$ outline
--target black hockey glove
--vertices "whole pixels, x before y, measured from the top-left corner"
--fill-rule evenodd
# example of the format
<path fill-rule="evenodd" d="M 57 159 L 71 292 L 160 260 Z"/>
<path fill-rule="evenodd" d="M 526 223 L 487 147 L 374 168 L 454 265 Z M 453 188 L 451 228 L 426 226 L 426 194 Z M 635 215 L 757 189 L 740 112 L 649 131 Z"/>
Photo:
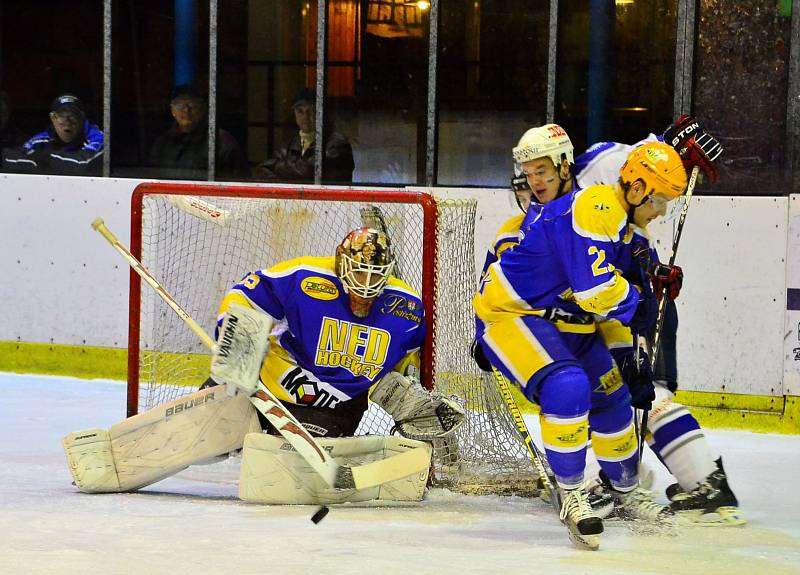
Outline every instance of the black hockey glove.
<path fill-rule="evenodd" d="M 637 367 L 635 356 L 633 352 L 624 356 L 621 362 L 620 370 L 623 380 L 628 386 L 631 396 L 631 403 L 634 408 L 645 410 L 650 410 L 655 399 L 655 393 L 653 381 L 653 376 L 648 355 L 644 350 L 640 350 L 639 355 L 639 363 Z"/>
<path fill-rule="evenodd" d="M 471 347 L 471 354 L 473 358 L 478 366 L 482 371 L 491 373 L 493 370 L 492 365 L 486 357 L 481 345 L 476 341 L 478 340 L 473 340 Z"/>
<path fill-rule="evenodd" d="M 650 289 L 646 289 L 641 292 L 638 304 L 635 312 L 628 324 L 632 331 L 641 334 L 647 333 L 655 326 L 658 312 L 658 300 L 655 298 Z"/>
<path fill-rule="evenodd" d="M 677 119 L 674 124 L 668 127 L 663 134 L 664 141 L 672 146 L 680 155 L 687 173 L 691 173 L 694 166 L 698 166 L 712 184 L 718 180 L 718 174 L 714 163 L 722 153 L 723 149 L 719 142 L 710 134 L 704 130 L 697 119 L 684 114 Z"/>

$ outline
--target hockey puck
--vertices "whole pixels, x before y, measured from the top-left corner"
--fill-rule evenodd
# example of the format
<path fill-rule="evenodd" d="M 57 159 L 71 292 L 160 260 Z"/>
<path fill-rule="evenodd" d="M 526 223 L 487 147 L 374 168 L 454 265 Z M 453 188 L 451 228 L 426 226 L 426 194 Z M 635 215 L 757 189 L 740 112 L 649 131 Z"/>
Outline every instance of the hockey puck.
<path fill-rule="evenodd" d="M 329 511 L 328 507 L 323 505 L 315 512 L 311 519 L 314 524 L 317 524 L 325 518 Z"/>

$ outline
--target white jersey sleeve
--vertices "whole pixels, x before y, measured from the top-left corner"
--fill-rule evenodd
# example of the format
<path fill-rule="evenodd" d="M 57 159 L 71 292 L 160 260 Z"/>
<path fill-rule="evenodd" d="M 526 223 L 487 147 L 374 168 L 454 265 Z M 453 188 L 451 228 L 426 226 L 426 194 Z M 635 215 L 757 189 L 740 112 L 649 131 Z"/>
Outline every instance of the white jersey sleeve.
<path fill-rule="evenodd" d="M 660 140 L 657 136 L 651 133 L 648 137 L 633 145 L 611 142 L 600 142 L 593 145 L 577 158 L 575 162 L 575 178 L 580 189 L 599 184 L 614 184 L 618 179 L 620 170 L 631 150 L 644 143 Z"/>

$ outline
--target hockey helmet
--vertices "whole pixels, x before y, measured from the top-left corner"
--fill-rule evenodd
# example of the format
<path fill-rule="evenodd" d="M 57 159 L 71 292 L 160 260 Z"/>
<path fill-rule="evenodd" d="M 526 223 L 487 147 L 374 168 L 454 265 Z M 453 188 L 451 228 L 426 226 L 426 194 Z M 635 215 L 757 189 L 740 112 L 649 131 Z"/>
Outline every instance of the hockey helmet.
<path fill-rule="evenodd" d="M 336 251 L 336 272 L 342 283 L 347 293 L 352 293 L 364 299 L 371 299 L 377 297 L 383 290 L 394 267 L 395 261 L 388 236 L 384 232 L 371 228 L 362 227 L 349 232 Z"/>
<path fill-rule="evenodd" d="M 518 143 L 512 150 L 514 161 L 520 164 L 543 157 L 550 157 L 554 164 L 558 169 L 564 155 L 570 164 L 574 164 L 574 148 L 568 135 L 562 127 L 556 124 L 545 124 L 545 125 L 529 129 L 523 134 Z"/>
<path fill-rule="evenodd" d="M 659 192 L 671 199 L 676 198 L 683 194 L 687 186 L 687 175 L 680 157 L 676 151 L 668 144 L 657 141 L 646 143 L 633 149 L 629 154 L 620 171 L 620 178 L 625 185 L 629 185 L 638 179 L 644 180 L 647 196 Z"/>

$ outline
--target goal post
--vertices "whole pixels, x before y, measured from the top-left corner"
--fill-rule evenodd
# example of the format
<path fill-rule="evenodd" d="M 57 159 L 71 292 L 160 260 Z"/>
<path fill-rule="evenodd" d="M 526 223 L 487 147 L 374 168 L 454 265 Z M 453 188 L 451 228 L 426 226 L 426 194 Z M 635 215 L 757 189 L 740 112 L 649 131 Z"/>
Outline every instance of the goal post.
<path fill-rule="evenodd" d="M 431 481 L 463 491 L 529 493 L 535 491 L 535 475 L 513 419 L 490 376 L 480 373 L 468 353 L 475 329 L 471 300 L 477 282 L 474 260 L 475 200 L 442 199 L 425 192 L 390 189 L 350 189 L 319 187 L 280 187 L 261 185 L 193 184 L 151 182 L 137 185 L 131 200 L 131 251 L 185 310 L 208 332 L 213 334 L 218 306 L 225 293 L 248 273 L 299 256 L 330 256 L 349 230 L 378 222 L 390 237 L 404 280 L 422 295 L 428 335 L 422 350 L 422 384 L 460 398 L 468 410 L 467 422 L 450 439 L 435 442 Z M 130 282 L 128 381 L 127 408 L 129 416 L 192 392 L 209 376 L 210 358 L 205 347 L 149 288 L 143 288 L 139 276 L 132 272 Z M 390 435 L 393 422 L 377 405 L 371 404 L 356 433 Z"/>

